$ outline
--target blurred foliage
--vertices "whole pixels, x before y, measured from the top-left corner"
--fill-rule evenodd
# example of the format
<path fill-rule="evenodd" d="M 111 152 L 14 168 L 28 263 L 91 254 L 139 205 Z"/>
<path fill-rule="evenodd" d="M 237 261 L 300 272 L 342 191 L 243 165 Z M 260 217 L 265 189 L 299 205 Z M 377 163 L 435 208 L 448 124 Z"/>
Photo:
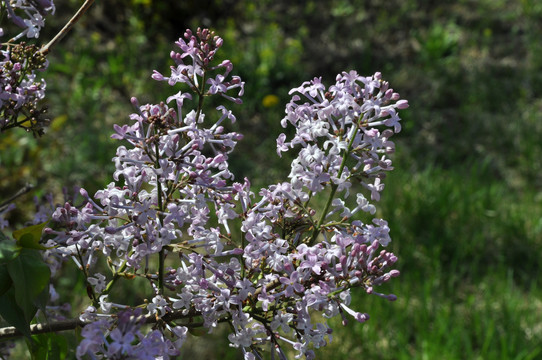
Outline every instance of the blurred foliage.
<path fill-rule="evenodd" d="M 402 275 L 396 281 L 385 285 L 384 293 L 391 292 L 398 295 L 398 300 L 392 304 L 378 297 L 367 297 L 359 291 L 359 297 L 353 296 L 354 306 L 361 311 L 368 311 L 372 319 L 365 324 L 350 323 L 345 328 L 336 319 L 334 337 L 339 340 L 323 350 L 321 359 L 347 359 L 358 358 L 381 359 L 538 359 L 542 354 L 542 307 L 540 282 L 536 275 L 542 271 L 539 260 L 542 253 L 542 198 L 534 202 L 527 196 L 518 198 L 502 183 L 487 184 L 480 175 L 483 169 L 472 170 L 468 181 L 457 171 L 428 168 L 414 175 L 398 171 L 387 181 L 388 193 L 382 198 L 380 213 L 389 221 L 394 240 L 390 246 L 399 257 L 398 265 Z"/>
<path fill-rule="evenodd" d="M 211 26 L 226 40 L 221 56 L 232 59 L 236 70 L 247 83 L 246 103 L 237 109 L 240 130 L 248 136 L 240 146 L 240 158 L 231 160 L 241 176 L 261 174 L 261 165 L 273 170 L 262 183 L 286 175 L 288 162 L 266 156 L 281 128 L 279 124 L 289 89 L 314 76 L 322 76 L 329 85 L 337 72 L 353 68 L 366 75 L 379 70 L 411 103 L 411 109 L 405 113 L 405 131 L 398 140 L 413 169 L 423 169 L 428 163 L 450 168 L 461 162 L 470 166 L 489 161 L 491 174 L 519 189 L 528 184 L 541 188 L 540 149 L 532 145 L 541 131 L 540 121 L 542 80 L 542 57 L 538 40 L 542 35 L 540 5 L 535 1 L 453 1 L 445 4 L 433 1 L 391 0 L 387 2 L 362 0 L 307 1 L 293 2 L 281 0 L 243 1 L 157 1 L 115 0 L 95 4 L 91 11 L 51 55 L 51 65 L 47 74 L 50 113 L 56 119 L 49 136 L 26 146 L 14 146 L 17 154 L 1 155 L 2 167 L 17 175 L 15 184 L 9 175 L 2 176 L 2 188 L 11 191 L 22 181 L 43 181 L 52 177 L 62 184 L 82 184 L 94 190 L 102 185 L 112 167 L 109 161 L 116 146 L 108 137 L 112 124 L 126 122 L 130 109 L 129 97 L 137 96 L 142 103 L 161 100 L 169 89 L 149 79 L 152 69 L 167 71 L 170 45 L 188 27 Z M 58 3 L 57 17 L 51 18 L 43 38 L 51 37 L 77 8 L 78 2 L 65 0 Z M 1 148 L 10 148 L 21 139 L 18 135 L 3 136 Z M 266 107 L 263 100 L 276 95 L 276 105 Z M 48 182 L 44 188 L 57 187 Z M 51 161 L 60 157 L 63 162 Z"/>
<path fill-rule="evenodd" d="M 349 337 L 333 343 L 322 358 L 346 358 L 360 357 L 385 359 L 460 358 L 499 358 L 534 359 L 542 353 L 540 324 L 542 319 L 539 258 L 542 254 L 542 46 L 542 3 L 537 0 L 457 0 L 445 2 L 429 0 L 302 0 L 208 0 L 202 1 L 113 0 L 95 3 L 90 11 L 50 55 L 50 68 L 44 75 L 48 85 L 48 109 L 55 119 L 47 134 L 38 140 L 14 131 L 0 136 L 0 200 L 27 182 L 37 184 L 37 195 L 50 191 L 57 193 L 62 186 L 81 185 L 92 193 L 109 182 L 116 143 L 109 138 L 113 123 L 126 124 L 131 111 L 130 96 L 138 97 L 141 103 L 162 101 L 173 89 L 149 79 L 153 69 L 166 73 L 170 63 L 167 55 L 186 28 L 211 27 L 226 40 L 220 56 L 234 62 L 234 71 L 246 81 L 245 105 L 232 107 L 239 121 L 233 126 L 245 136 L 230 162 L 239 179 L 247 175 L 257 187 L 285 178 L 289 171 L 290 157 L 275 157 L 275 138 L 283 130 L 280 124 L 289 89 L 317 75 L 330 85 L 338 72 L 353 69 L 368 75 L 378 71 L 410 102 L 410 109 L 403 112 L 404 130 L 396 139 L 395 170 L 387 180 L 380 213 L 392 226 L 393 248 L 399 256 L 402 276 L 387 287 L 400 296 L 396 305 L 363 296 L 357 306 L 371 314 L 371 322 L 337 329 L 335 338 Z M 76 9 L 81 1 L 57 0 L 57 14 L 50 21 L 42 38 L 50 39 Z M 208 358 L 237 358 L 237 353 L 221 353 L 198 338 L 187 346 L 187 355 L 199 354 Z M 28 209 L 21 204 L 10 220 L 25 220 Z M 63 279 L 65 288 L 72 286 L 75 279 Z"/>

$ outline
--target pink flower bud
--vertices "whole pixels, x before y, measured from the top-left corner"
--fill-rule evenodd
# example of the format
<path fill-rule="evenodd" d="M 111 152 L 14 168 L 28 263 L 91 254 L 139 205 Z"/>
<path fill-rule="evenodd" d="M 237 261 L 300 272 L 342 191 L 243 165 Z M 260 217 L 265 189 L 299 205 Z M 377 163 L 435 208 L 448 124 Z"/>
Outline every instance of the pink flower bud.
<path fill-rule="evenodd" d="M 131 97 L 130 102 L 131 100 L 131 103 L 134 107 L 139 108 L 139 103 L 136 97 Z"/>
<path fill-rule="evenodd" d="M 405 109 L 409 107 L 408 101 L 406 100 L 399 100 L 398 102 L 397 100 L 396 107 L 400 109 Z"/>
<path fill-rule="evenodd" d="M 85 197 L 83 198 L 87 198 L 89 197 L 88 193 L 84 188 L 80 188 L 79 193 L 80 191 L 81 196 Z"/>
<path fill-rule="evenodd" d="M 164 81 L 165 78 L 164 77 L 162 74 L 155 70 L 153 70 L 153 74 L 152 74 L 151 78 L 158 81 Z"/>

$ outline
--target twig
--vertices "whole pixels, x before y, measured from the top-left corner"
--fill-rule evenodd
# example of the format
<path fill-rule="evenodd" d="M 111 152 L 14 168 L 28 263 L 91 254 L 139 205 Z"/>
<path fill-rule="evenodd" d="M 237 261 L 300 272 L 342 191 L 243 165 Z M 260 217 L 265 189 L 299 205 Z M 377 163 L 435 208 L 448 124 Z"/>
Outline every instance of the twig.
<path fill-rule="evenodd" d="M 79 10 L 77 12 L 66 24 L 49 43 L 44 46 L 40 51 L 43 54 L 47 54 L 49 51 L 49 49 L 62 39 L 71 29 L 80 18 L 90 7 L 93 4 L 94 0 L 86 0 Z"/>
<path fill-rule="evenodd" d="M 9 204 L 10 203 L 17 198 L 27 193 L 35 187 L 31 184 L 26 183 L 23 188 L 19 189 L 15 194 L 6 200 L 1 203 L 0 204 L 0 212 L 2 212 Z"/>
<path fill-rule="evenodd" d="M 50 323 L 34 324 L 30 325 L 30 333 L 33 335 L 45 333 L 59 332 L 62 331 L 73 330 L 79 327 L 83 327 L 91 323 L 82 321 L 79 319 L 68 319 L 70 320 L 59 321 Z M 156 323 L 159 321 L 163 321 L 167 322 L 175 320 L 191 318 L 201 315 L 201 314 L 193 310 L 184 315 L 181 310 L 165 314 L 162 318 L 157 318 L 154 314 L 145 315 L 145 324 L 151 324 Z M 0 340 L 10 338 L 14 338 L 24 336 L 21 332 L 14 327 L 5 327 L 0 329 Z M 194 328 L 203 326 L 202 322 L 194 322 L 187 324 L 181 324 L 189 328 Z"/>
<path fill-rule="evenodd" d="M 32 335 L 44 333 L 64 331 L 67 330 L 72 330 L 78 327 L 82 327 L 87 324 L 77 319 L 69 319 L 71 320 L 59 321 L 54 323 L 46 324 L 34 324 L 30 325 L 30 330 Z M 16 337 L 20 337 L 24 335 L 14 327 L 5 327 L 0 329 L 0 339 L 7 338 Z"/>

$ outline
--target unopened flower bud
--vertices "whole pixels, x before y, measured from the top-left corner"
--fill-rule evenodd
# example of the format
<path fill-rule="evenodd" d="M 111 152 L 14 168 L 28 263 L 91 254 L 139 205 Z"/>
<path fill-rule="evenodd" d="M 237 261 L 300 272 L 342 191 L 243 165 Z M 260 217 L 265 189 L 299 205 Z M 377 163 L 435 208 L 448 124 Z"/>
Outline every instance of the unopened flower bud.
<path fill-rule="evenodd" d="M 408 101 L 406 100 L 398 100 L 396 104 L 397 108 L 401 109 L 405 109 L 409 107 Z"/>
<path fill-rule="evenodd" d="M 391 277 L 398 277 L 400 275 L 400 271 L 398 270 L 391 270 L 389 273 Z"/>
<path fill-rule="evenodd" d="M 138 101 L 136 97 L 131 97 L 130 101 L 133 106 L 138 109 L 139 109 L 140 106 Z"/>

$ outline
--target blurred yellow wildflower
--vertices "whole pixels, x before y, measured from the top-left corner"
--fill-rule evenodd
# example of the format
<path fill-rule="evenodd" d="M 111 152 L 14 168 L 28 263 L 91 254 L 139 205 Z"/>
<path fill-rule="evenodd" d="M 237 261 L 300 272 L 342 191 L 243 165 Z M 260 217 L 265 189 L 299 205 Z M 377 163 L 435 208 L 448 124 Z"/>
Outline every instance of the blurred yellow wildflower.
<path fill-rule="evenodd" d="M 271 94 L 269 94 L 264 97 L 262 101 L 263 106 L 267 108 L 277 106 L 280 100 L 278 96 Z"/>

